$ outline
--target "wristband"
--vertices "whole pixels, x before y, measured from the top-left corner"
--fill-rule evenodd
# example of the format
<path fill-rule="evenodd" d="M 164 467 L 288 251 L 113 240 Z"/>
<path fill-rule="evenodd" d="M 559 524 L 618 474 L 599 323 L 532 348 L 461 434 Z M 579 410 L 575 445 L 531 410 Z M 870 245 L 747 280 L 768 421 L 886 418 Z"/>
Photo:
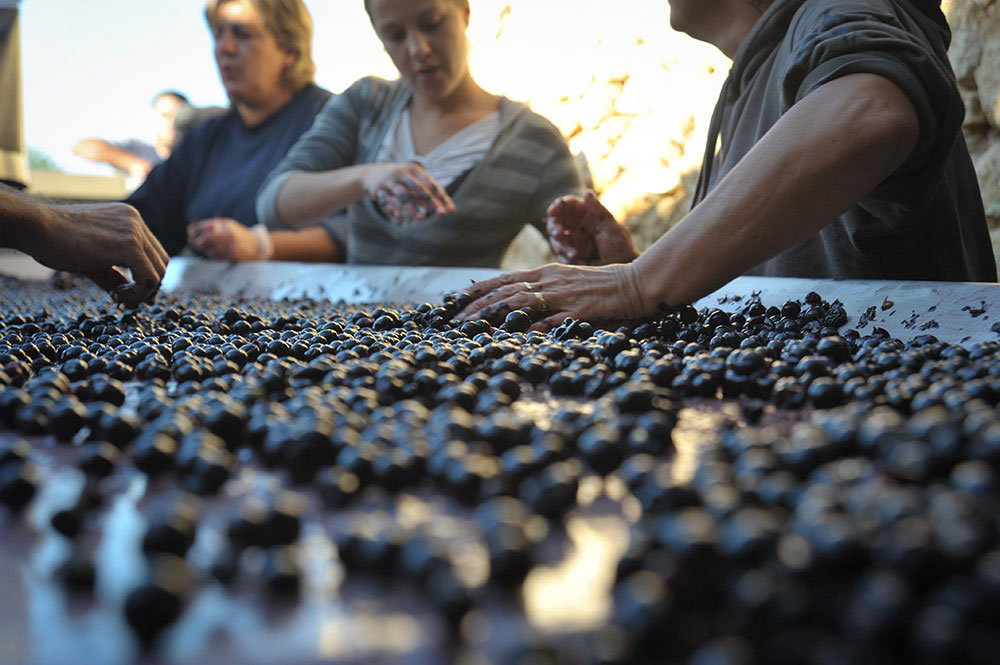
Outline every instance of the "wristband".
<path fill-rule="evenodd" d="M 267 227 L 263 224 L 257 224 L 249 228 L 258 242 L 259 260 L 268 260 L 272 258 L 274 254 L 274 245 Z"/>

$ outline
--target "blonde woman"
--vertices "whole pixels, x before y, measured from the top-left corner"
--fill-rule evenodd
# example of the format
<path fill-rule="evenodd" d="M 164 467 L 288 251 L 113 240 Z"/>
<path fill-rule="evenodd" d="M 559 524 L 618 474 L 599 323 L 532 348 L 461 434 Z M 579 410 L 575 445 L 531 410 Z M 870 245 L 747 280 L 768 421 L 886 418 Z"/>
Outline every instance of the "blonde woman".
<path fill-rule="evenodd" d="M 210 119 L 193 128 L 165 162 L 152 170 L 145 182 L 129 199 L 170 254 L 175 256 L 187 246 L 208 258 L 233 261 L 266 260 L 326 261 L 334 258 L 337 250 L 330 233 L 320 225 L 297 230 L 259 224 L 254 208 L 254 198 L 260 185 L 298 137 L 309 128 L 318 112 L 332 95 L 314 84 L 315 66 L 311 57 L 312 21 L 301 0 L 209 0 L 204 13 L 214 40 L 214 54 L 221 81 L 232 104 L 228 112 Z"/>

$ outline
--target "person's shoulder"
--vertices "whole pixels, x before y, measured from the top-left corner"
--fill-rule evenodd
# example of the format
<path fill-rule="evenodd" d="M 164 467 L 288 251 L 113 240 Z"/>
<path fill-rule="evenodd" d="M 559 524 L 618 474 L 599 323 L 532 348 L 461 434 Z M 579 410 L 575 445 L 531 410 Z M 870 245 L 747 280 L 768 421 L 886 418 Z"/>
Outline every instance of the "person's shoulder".
<path fill-rule="evenodd" d="M 301 90 L 300 95 L 303 99 L 309 102 L 323 104 L 333 96 L 333 93 L 326 89 L 314 83 L 309 83 Z"/>
<path fill-rule="evenodd" d="M 893 11 L 893 0 L 805 0 L 794 13 L 792 21 L 794 26 L 821 26 L 831 22 L 842 21 L 845 17 L 878 16 L 892 15 Z"/>
<path fill-rule="evenodd" d="M 342 94 L 369 104 L 381 104 L 396 98 L 401 95 L 407 94 L 407 86 L 399 79 L 390 80 L 376 76 L 370 75 L 361 78 L 352 83 Z"/>
<path fill-rule="evenodd" d="M 501 96 L 500 111 L 502 125 L 509 125 L 516 130 L 539 140 L 565 142 L 565 137 L 559 129 L 550 119 L 534 110 L 524 102 L 512 100 Z"/>

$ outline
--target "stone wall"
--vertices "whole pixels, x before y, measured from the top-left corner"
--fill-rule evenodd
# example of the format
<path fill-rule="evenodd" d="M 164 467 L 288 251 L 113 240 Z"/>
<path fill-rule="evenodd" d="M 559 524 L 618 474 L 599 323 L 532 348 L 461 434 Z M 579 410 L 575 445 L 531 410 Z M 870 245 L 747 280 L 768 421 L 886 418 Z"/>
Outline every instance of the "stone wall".
<path fill-rule="evenodd" d="M 953 42 L 949 53 L 966 106 L 965 133 L 976 168 L 993 239 L 994 251 L 1000 263 L 1000 3 L 996 0 L 953 0 L 944 4 L 953 32 Z"/>

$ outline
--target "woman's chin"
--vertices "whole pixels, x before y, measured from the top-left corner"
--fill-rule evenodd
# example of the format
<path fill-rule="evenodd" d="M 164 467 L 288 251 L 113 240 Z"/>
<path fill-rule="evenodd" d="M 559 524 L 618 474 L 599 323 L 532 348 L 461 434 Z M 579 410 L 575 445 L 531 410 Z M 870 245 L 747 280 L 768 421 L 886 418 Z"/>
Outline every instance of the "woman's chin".
<path fill-rule="evenodd" d="M 444 81 L 439 81 L 426 80 L 422 81 L 418 81 L 412 86 L 415 94 L 426 100 L 438 100 L 446 98 L 452 91 Z"/>

